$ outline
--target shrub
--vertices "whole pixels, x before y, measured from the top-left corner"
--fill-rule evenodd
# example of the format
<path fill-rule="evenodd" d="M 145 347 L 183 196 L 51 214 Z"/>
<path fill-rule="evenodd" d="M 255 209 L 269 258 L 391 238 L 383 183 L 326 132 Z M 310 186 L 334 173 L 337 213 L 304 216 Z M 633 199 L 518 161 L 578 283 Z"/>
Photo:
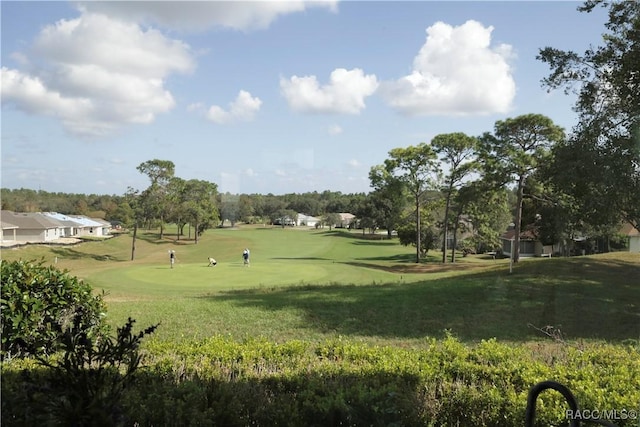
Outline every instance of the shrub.
<path fill-rule="evenodd" d="M 77 322 L 79 327 L 91 337 L 106 331 L 106 325 L 103 321 L 105 306 L 102 295 L 94 295 L 90 286 L 73 276 L 52 266 L 45 266 L 43 261 L 19 261 L 10 262 L 0 261 L 1 294 L 0 305 L 2 327 L 1 358 L 51 354 L 60 348 L 60 339 L 62 331 L 72 321 Z"/>
<path fill-rule="evenodd" d="M 11 373 L 5 372 L 10 379 L 3 381 L 3 392 L 10 392 L 10 397 L 2 396 L 2 425 L 14 425 L 107 426 L 128 425 L 129 416 L 123 409 L 122 394 L 134 380 L 134 374 L 142 361 L 139 350 L 143 337 L 154 332 L 157 326 L 152 326 L 136 334 L 132 333 L 134 320 L 130 318 L 124 326 L 118 329 L 115 337 L 103 335 L 89 336 L 83 328 L 81 316 L 77 315 L 62 332 L 60 339 L 61 352 L 55 355 L 36 357 L 36 365 L 31 364 L 33 359 L 18 360 L 17 366 L 22 368 L 13 380 Z M 12 362 L 4 362 L 3 367 L 3 377 L 5 365 Z"/>

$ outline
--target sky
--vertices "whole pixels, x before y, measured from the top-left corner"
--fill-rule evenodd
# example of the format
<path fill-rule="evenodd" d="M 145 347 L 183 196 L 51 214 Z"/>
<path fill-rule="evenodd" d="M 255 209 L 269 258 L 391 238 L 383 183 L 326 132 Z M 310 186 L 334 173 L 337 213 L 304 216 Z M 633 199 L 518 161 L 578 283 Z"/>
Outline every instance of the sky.
<path fill-rule="evenodd" d="M 368 176 L 370 167 L 384 163 L 390 149 L 428 142 L 437 134 L 462 132 L 474 137 L 493 130 L 496 121 L 531 113 L 542 113 L 570 132 L 578 116 L 571 110 L 576 98 L 560 90 L 549 92 L 539 82 L 550 73 L 547 65 L 535 59 L 539 49 L 547 46 L 580 52 L 600 43 L 607 12 L 602 7 L 589 14 L 577 11 L 580 1 L 298 1 L 9 1 L 1 1 L 1 187 L 69 193 L 123 195 L 130 188 L 141 190 L 149 187 L 149 179 L 135 168 L 142 163 L 154 159 L 173 161 L 177 177 L 215 182 L 220 192 L 278 194 L 331 191 L 354 193 L 371 191 Z"/>

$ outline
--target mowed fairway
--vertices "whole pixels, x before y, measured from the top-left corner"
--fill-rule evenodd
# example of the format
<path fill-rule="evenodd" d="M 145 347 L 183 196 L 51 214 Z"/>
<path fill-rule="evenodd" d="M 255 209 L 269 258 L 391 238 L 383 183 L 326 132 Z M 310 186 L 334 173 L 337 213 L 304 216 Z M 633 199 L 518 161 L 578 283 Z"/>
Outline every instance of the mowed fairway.
<path fill-rule="evenodd" d="M 174 241 L 172 230 L 160 241 L 157 232 L 141 233 L 136 246 L 136 260 L 131 262 L 131 237 L 121 236 L 107 241 L 86 243 L 70 247 L 30 247 L 3 251 L 3 259 L 31 259 L 43 257 L 47 263 L 57 258 L 57 265 L 86 280 L 97 290 L 105 289 L 109 322 L 119 326 L 129 317 L 136 319 L 139 327 L 161 323 L 153 339 L 178 341 L 225 334 L 239 340 L 257 337 L 279 342 L 292 339 L 313 340 L 342 337 L 378 344 L 419 346 L 428 337 L 440 337 L 449 332 L 469 342 L 495 337 L 502 340 L 521 342 L 544 338 L 534 327 L 552 326 L 562 331 L 567 339 L 602 339 L 617 342 L 640 337 L 640 255 L 618 253 L 587 257 L 524 260 L 509 274 L 507 260 L 495 260 L 481 256 L 462 258 L 454 265 L 440 265 L 434 252 L 429 261 L 418 266 L 414 262 L 413 248 L 403 247 L 395 240 L 363 238 L 360 232 L 303 230 L 292 228 L 244 227 L 237 229 L 208 230 L 197 245 L 190 240 Z M 243 266 L 241 254 L 245 246 L 251 249 L 251 267 Z M 168 250 L 175 250 L 177 259 L 174 269 L 170 268 Z M 206 266 L 209 255 L 219 261 L 216 267 Z"/>
<path fill-rule="evenodd" d="M 221 229 L 209 231 L 198 244 L 164 241 L 147 244 L 141 249 L 136 249 L 136 261 L 96 274 L 90 274 L 85 277 L 95 286 L 107 289 L 114 298 L 153 296 L 189 297 L 229 290 L 302 284 L 352 283 L 361 284 L 377 281 L 397 281 L 401 274 L 388 272 L 376 267 L 385 264 L 377 261 L 368 268 L 364 266 L 354 268 L 353 263 L 364 262 L 373 257 L 387 257 L 391 259 L 400 252 L 409 253 L 408 249 L 388 241 L 368 241 L 346 237 L 346 233 L 274 228 L 249 228 L 245 229 Z M 252 251 L 250 267 L 243 266 L 242 251 L 246 246 Z M 168 250 L 175 250 L 176 260 L 174 268 L 170 268 Z M 208 256 L 218 260 L 218 266 L 208 267 Z"/>

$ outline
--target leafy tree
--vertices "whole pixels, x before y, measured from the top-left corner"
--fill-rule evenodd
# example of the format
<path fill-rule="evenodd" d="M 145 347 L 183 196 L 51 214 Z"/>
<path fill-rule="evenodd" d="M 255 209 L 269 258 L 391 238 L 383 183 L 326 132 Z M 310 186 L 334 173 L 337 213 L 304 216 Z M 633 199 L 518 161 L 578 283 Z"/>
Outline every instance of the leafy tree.
<path fill-rule="evenodd" d="M 202 180 L 191 179 L 184 182 L 184 201 L 183 206 L 185 210 L 186 217 L 193 226 L 195 230 L 195 244 L 197 244 L 199 236 L 207 229 L 216 225 L 219 220 L 219 216 L 218 209 L 216 205 L 217 185 L 213 183 Z"/>
<path fill-rule="evenodd" d="M 240 194 L 238 202 L 238 219 L 246 223 L 249 223 L 255 213 L 254 202 L 250 196 L 245 194 Z"/>
<path fill-rule="evenodd" d="M 278 218 L 282 216 L 282 212 L 286 206 L 285 202 L 280 198 L 271 194 L 268 194 L 262 198 L 259 208 L 257 212 L 260 216 L 269 220 L 272 225 Z"/>
<path fill-rule="evenodd" d="M 341 219 L 339 214 L 337 213 L 328 213 L 322 216 L 322 220 L 324 224 L 328 225 L 331 231 L 332 227 L 339 223 Z"/>
<path fill-rule="evenodd" d="M 433 212 L 436 202 L 431 202 L 421 206 L 422 213 L 419 217 L 420 221 L 419 233 L 412 211 L 409 215 L 403 217 L 397 228 L 398 237 L 401 244 L 405 246 L 411 245 L 418 248 L 420 258 L 424 258 L 427 256 L 429 249 L 435 248 L 437 244 L 439 234 L 434 225 Z"/>
<path fill-rule="evenodd" d="M 455 133 L 441 134 L 434 137 L 430 143 L 436 153 L 440 155 L 440 160 L 445 166 L 448 172 L 444 179 L 443 191 L 445 195 L 445 208 L 443 224 L 443 237 L 442 262 L 446 263 L 446 258 L 449 224 L 449 217 L 451 202 L 456 191 L 463 182 L 466 177 L 476 168 L 475 156 L 477 151 L 477 138 L 472 137 L 460 132 Z M 452 262 L 455 262 L 455 243 L 452 249 Z M 454 226 L 457 227 L 457 220 Z"/>
<path fill-rule="evenodd" d="M 455 202 L 457 208 L 457 219 L 456 224 L 460 224 L 463 213 L 470 223 L 473 234 L 471 239 L 476 252 L 481 252 L 498 249 L 501 245 L 500 237 L 512 219 L 509 196 L 510 192 L 503 188 L 494 188 L 481 181 L 476 181 L 463 186 L 456 195 Z"/>
<path fill-rule="evenodd" d="M 111 216 L 112 220 L 120 221 L 125 227 L 133 226 L 135 215 L 133 210 L 131 206 L 128 201 L 122 201 L 118 206 L 114 212 Z"/>
<path fill-rule="evenodd" d="M 436 187 L 440 170 L 437 163 L 437 158 L 436 154 L 430 146 L 425 143 L 421 143 L 416 146 L 410 146 L 406 148 L 395 148 L 389 151 L 389 159 L 385 159 L 384 166 L 388 173 L 402 181 L 413 198 L 415 211 L 416 253 L 416 262 L 419 263 L 421 255 L 421 208 L 425 192 Z"/>
<path fill-rule="evenodd" d="M 591 12 L 598 6 L 608 8 L 608 21 L 601 45 L 595 48 L 591 46 L 582 54 L 546 47 L 540 50 L 537 58 L 550 66 L 552 72 L 541 83 L 550 90 L 563 88 L 565 93 L 574 92 L 579 96 L 574 108 L 579 114 L 579 121 L 569 141 L 559 148 L 555 180 L 559 187 L 584 207 L 583 217 L 593 226 L 600 224 L 608 226 L 618 219 L 623 219 L 640 228 L 640 96 L 640 3 L 636 1 L 617 1 L 589 0 L 577 9 L 581 12 Z"/>
<path fill-rule="evenodd" d="M 173 222 L 177 227 L 177 241 L 184 233 L 184 228 L 188 221 L 187 207 L 186 206 L 189 196 L 186 191 L 186 182 L 184 179 L 177 177 L 172 177 L 167 186 L 168 197 L 170 202 L 168 205 L 168 211 L 166 217 L 167 220 Z"/>
<path fill-rule="evenodd" d="M 131 257 L 132 262 L 135 258 L 136 242 L 137 236 L 137 232 L 139 225 L 144 218 L 144 212 L 141 201 L 142 198 L 138 190 L 129 187 L 125 195 L 125 200 L 131 209 L 132 219 L 131 217 L 132 223 L 127 223 L 128 228 L 129 227 L 133 226 L 132 240 Z"/>
<path fill-rule="evenodd" d="M 164 222 L 169 201 L 167 195 L 168 194 L 167 187 L 175 172 L 175 165 L 172 161 L 155 159 L 141 163 L 137 168 L 138 171 L 148 176 L 152 184 L 142 194 L 142 205 L 144 206 L 147 220 L 158 218 L 160 219 L 160 239 L 163 239 Z"/>
<path fill-rule="evenodd" d="M 525 185 L 527 181 L 542 163 L 549 158 L 549 151 L 553 144 L 560 142 L 564 139 L 564 133 L 561 127 L 555 125 L 551 119 L 543 115 L 537 114 L 529 114 L 495 122 L 494 134 L 486 133 L 481 137 L 480 142 L 481 155 L 486 179 L 498 186 L 506 185 L 515 181 L 517 198 L 515 209 L 515 229 L 513 261 L 519 262 L 519 253 L 522 211 Z"/>
<path fill-rule="evenodd" d="M 365 199 L 364 198 L 352 212 L 356 216 L 356 220 L 360 228 L 362 228 L 364 234 L 366 229 L 368 228 L 372 231 L 379 227 L 378 221 L 383 215 L 378 211 L 376 203 L 374 199 L 374 193 L 370 193 Z"/>
<path fill-rule="evenodd" d="M 389 237 L 399 221 L 402 212 L 406 205 L 406 195 L 404 187 L 404 182 L 392 174 L 384 166 L 378 165 L 371 168 L 369 175 L 371 186 L 374 190 L 369 196 L 372 203 L 372 213 L 376 214 L 372 217 L 375 223 L 386 228 Z"/>

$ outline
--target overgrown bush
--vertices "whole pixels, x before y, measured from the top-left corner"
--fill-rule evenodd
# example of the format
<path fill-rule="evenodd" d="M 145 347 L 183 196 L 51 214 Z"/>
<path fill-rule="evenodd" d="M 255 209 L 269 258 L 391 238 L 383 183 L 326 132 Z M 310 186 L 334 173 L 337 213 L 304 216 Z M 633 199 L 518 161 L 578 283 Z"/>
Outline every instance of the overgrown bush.
<path fill-rule="evenodd" d="M 278 344 L 258 339 L 240 343 L 224 337 L 213 337 L 203 341 L 180 343 L 153 341 L 145 342 L 145 363 L 121 395 L 121 414 L 127 425 L 152 426 L 437 426 L 523 426 L 528 392 L 539 381 L 553 380 L 565 385 L 572 391 L 583 409 L 606 411 L 637 411 L 640 403 L 640 351 L 637 346 L 586 343 L 581 349 L 553 343 L 536 346 L 503 344 L 491 339 L 470 347 L 451 336 L 443 340 L 428 340 L 422 349 L 376 347 L 340 338 L 323 343 L 289 342 Z M 3 394 L 2 425 L 31 425 L 25 417 L 42 411 L 42 407 L 25 403 L 25 369 L 31 375 L 46 375 L 27 360 L 14 360 L 2 366 Z M 558 392 L 546 391 L 539 396 L 535 426 L 568 426 L 566 401 Z M 637 419 L 612 420 L 621 427 L 637 426 Z"/>
<path fill-rule="evenodd" d="M 73 276 L 52 266 L 46 266 L 43 261 L 25 261 L 21 260 L 11 262 L 0 261 L 1 269 L 0 275 L 1 287 L 0 309 L 2 326 L 1 351 L 2 358 L 32 355 L 42 355 L 55 353 L 60 347 L 60 339 L 62 332 L 72 321 L 90 337 L 106 332 L 106 325 L 103 321 L 105 306 L 102 295 L 94 295 L 91 286 Z"/>
<path fill-rule="evenodd" d="M 136 334 L 132 333 L 134 320 L 130 318 L 124 326 L 118 329 L 115 337 L 103 335 L 89 336 L 83 328 L 79 315 L 63 330 L 60 342 L 60 353 L 52 356 L 39 356 L 35 358 L 36 365 L 31 364 L 34 359 L 15 360 L 26 365 L 19 373 L 19 381 L 3 381 L 2 425 L 48 425 L 81 427 L 131 425 L 128 419 L 131 414 L 125 413 L 122 398 L 123 393 L 132 382 L 141 361 L 139 350 L 143 337 L 154 332 L 157 326 L 152 326 Z"/>

